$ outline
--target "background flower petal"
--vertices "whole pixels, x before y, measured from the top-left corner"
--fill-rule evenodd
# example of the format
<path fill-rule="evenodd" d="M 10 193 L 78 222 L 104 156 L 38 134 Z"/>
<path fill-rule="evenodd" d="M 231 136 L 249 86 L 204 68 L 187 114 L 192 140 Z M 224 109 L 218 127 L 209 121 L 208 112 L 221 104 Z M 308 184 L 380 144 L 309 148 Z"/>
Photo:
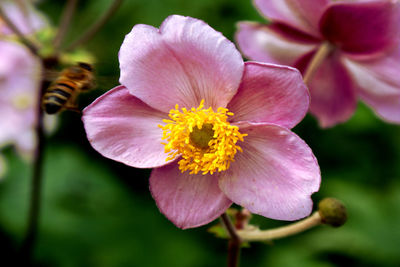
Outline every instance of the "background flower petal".
<path fill-rule="evenodd" d="M 0 5 L 9 18 L 21 32 L 23 34 L 32 34 L 36 31 L 40 30 L 48 25 L 48 23 L 44 17 L 37 12 L 29 1 L 19 1 L 19 4 L 16 3 L 18 1 L 0 1 Z M 4 35 L 15 34 L 8 26 L 0 24 L 0 34 L 6 34 Z M 23 6 L 22 10 L 18 4 Z"/>
<path fill-rule="evenodd" d="M 399 73 L 400 67 L 400 49 L 397 49 L 394 53 L 390 53 L 385 57 L 375 60 L 358 60 L 350 57 L 345 59 L 344 62 L 353 78 L 357 83 L 359 88 L 358 93 L 361 99 L 373 108 L 378 115 L 389 122 L 400 123 L 400 77 Z"/>
<path fill-rule="evenodd" d="M 36 122 L 37 102 L 37 97 L 39 93 L 42 66 L 40 61 L 36 56 L 32 55 L 26 47 L 17 43 L 6 41 L 0 41 L 0 92 L 1 96 L 0 101 L 0 145 L 13 143 L 17 145 L 18 149 L 26 151 L 33 150 L 35 143 L 32 138 L 32 142 L 20 142 L 21 136 L 27 136 L 34 129 Z"/>
<path fill-rule="evenodd" d="M 317 117 L 318 120 L 321 127 L 330 127 L 341 122 L 348 120 L 354 112 L 357 102 L 355 92 L 356 88 L 349 74 L 341 61 L 340 52 L 332 52 L 322 63 L 316 71 L 308 84 L 311 96 L 310 112 Z M 315 53 L 310 53 L 297 62 L 295 66 L 303 73 Z"/>
<path fill-rule="evenodd" d="M 400 36 L 400 2 L 396 1 L 385 1 L 351 2 L 338 1 L 329 7 L 321 20 L 320 28 L 325 38 L 339 47 L 344 51 L 354 53 L 365 54 L 379 52 L 399 44 Z"/>
<path fill-rule="evenodd" d="M 152 107 L 168 113 L 177 104 L 182 107 L 197 107 L 202 99 L 205 99 L 205 105 L 215 108 L 226 106 L 236 92 L 243 73 L 243 61 L 239 52 L 232 43 L 221 34 L 202 21 L 194 18 L 173 15 L 166 19 L 159 29 L 144 25 L 136 25 L 126 37 L 121 47 L 119 54 L 121 73 L 120 82 L 128 88 L 130 92 Z"/>
<path fill-rule="evenodd" d="M 303 55 L 313 50 L 319 42 L 319 40 L 304 34 L 294 29 L 287 27 L 282 24 L 275 23 L 268 25 L 251 22 L 240 22 L 238 25 L 238 30 L 235 37 L 238 45 L 244 56 L 250 59 L 264 62 L 291 65 Z"/>
<path fill-rule="evenodd" d="M 241 145 L 243 153 L 238 152 L 235 157 L 235 161 L 228 170 L 221 174 L 219 181 L 220 188 L 232 201 L 246 208 L 251 212 L 273 219 L 284 220 L 294 220 L 302 218 L 310 214 L 312 206 L 311 194 L 319 189 L 320 182 L 320 172 L 318 164 L 310 148 L 295 134 L 286 128 L 270 124 L 243 124 L 239 125 L 241 132 L 248 134 Z"/>
<path fill-rule="evenodd" d="M 162 131 L 157 125 L 163 124 L 162 119 L 167 118 L 167 114 L 157 111 L 130 94 L 126 88 L 122 86 L 118 86 L 97 99 L 83 111 L 83 120 L 89 142 L 100 153 L 104 156 L 131 166 L 141 168 L 149 168 L 156 167 L 167 164 L 166 160 L 167 155 L 164 151 L 164 147 L 161 143 Z"/>
<path fill-rule="evenodd" d="M 218 186 L 218 179 L 216 175 L 205 175 L 199 174 L 195 175 L 191 175 L 187 172 L 181 173 L 177 164 L 173 163 L 163 167 L 154 169 L 151 174 L 150 179 L 150 189 L 160 211 L 178 227 L 185 229 L 200 226 L 208 223 L 220 216 L 232 203 L 222 192 Z"/>
<path fill-rule="evenodd" d="M 307 87 L 303 82 L 300 72 L 296 69 L 290 67 L 256 62 L 246 62 L 244 75 L 240 86 L 238 92 L 228 105 L 228 109 L 235 114 L 231 120 L 238 121 L 264 122 L 273 123 L 290 128 L 294 127 L 304 117 L 308 110 L 310 99 Z"/>
<path fill-rule="evenodd" d="M 319 1 L 311 0 L 254 0 L 255 5 L 260 11 L 263 14 L 269 19 L 281 22 L 303 31 L 307 33 L 311 34 L 317 37 L 320 35 L 318 27 L 318 22 L 324 10 L 330 1 L 328 0 L 317 0 Z"/>

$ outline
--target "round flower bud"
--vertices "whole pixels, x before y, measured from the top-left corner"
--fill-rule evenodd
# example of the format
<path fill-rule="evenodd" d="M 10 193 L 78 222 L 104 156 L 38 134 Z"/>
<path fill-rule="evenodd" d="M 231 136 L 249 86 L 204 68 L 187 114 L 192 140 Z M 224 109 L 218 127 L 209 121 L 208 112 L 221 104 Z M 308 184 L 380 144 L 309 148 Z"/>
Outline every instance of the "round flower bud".
<path fill-rule="evenodd" d="M 320 213 L 322 223 L 327 224 L 328 224 L 334 227 L 338 227 L 342 225 L 346 222 L 347 218 L 347 212 L 346 208 L 342 202 L 334 198 L 326 198 L 319 202 L 319 215 Z"/>

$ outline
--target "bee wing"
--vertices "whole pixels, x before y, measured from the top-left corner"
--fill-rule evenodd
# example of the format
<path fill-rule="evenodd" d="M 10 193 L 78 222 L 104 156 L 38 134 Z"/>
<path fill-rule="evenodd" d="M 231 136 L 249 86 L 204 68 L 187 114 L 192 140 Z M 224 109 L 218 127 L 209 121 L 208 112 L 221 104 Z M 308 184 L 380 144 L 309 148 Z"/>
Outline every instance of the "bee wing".
<path fill-rule="evenodd" d="M 42 79 L 45 81 L 51 82 L 58 78 L 61 72 L 60 71 L 45 69 L 44 71 L 43 69 L 42 75 Z"/>

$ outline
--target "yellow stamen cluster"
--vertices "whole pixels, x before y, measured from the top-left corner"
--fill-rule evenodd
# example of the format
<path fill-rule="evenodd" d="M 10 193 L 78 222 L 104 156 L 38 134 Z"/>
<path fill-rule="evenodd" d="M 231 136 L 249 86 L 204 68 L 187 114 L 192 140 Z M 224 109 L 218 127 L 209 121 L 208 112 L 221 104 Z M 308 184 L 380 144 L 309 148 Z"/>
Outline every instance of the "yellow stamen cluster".
<path fill-rule="evenodd" d="M 215 113 L 212 108 L 204 109 L 204 100 L 202 100 L 199 107 L 188 110 L 184 108 L 179 109 L 178 105 L 170 111 L 169 115 L 170 119 L 164 121 L 166 126 L 158 125 L 163 131 L 163 135 L 162 139 L 168 142 L 161 142 L 165 147 L 165 151 L 168 155 L 167 161 L 175 158 L 181 155 L 182 159 L 178 162 L 179 168 L 182 172 L 189 170 L 191 175 L 200 172 L 203 174 L 225 171 L 229 168 L 230 163 L 234 161 L 234 157 L 237 152 L 243 150 L 236 144 L 238 140 L 243 141 L 243 137 L 248 134 L 241 134 L 238 127 L 232 125 L 227 121 L 228 117 L 234 115 L 225 108 L 219 108 Z"/>

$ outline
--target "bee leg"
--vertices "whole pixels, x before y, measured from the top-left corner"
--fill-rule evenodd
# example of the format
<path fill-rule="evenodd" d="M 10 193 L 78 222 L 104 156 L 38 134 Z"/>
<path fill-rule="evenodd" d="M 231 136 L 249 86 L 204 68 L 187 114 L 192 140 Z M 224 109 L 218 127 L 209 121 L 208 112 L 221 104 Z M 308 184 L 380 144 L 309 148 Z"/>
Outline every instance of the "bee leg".
<path fill-rule="evenodd" d="M 81 111 L 78 107 L 77 105 L 72 104 L 68 104 L 64 106 L 64 109 L 75 112 L 80 113 L 81 113 Z"/>

